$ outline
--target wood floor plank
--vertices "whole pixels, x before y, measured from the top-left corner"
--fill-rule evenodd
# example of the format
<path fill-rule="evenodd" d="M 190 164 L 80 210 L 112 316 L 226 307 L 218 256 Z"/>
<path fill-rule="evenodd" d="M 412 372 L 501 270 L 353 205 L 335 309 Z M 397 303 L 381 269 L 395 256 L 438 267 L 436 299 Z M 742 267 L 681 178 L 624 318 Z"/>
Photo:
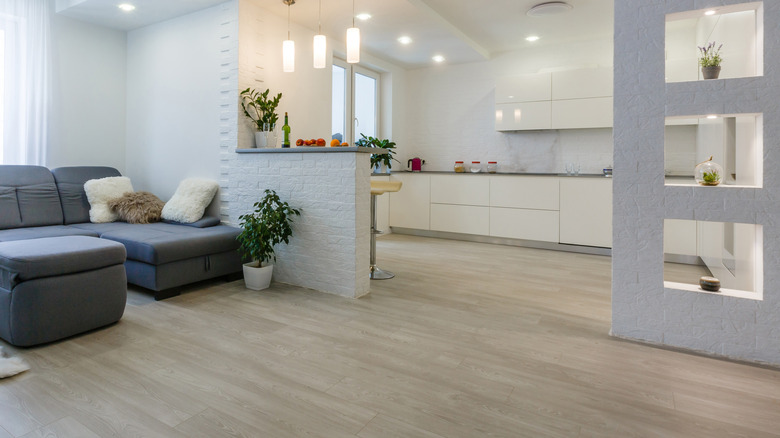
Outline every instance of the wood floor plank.
<path fill-rule="evenodd" d="M 426 437 L 430 438 L 517 437 L 780 437 L 780 370 L 709 358 L 610 338 L 610 257 L 395 235 L 378 240 L 379 265 L 396 273 L 395 279 L 371 282 L 371 294 L 356 301 L 278 283 L 262 292 L 246 290 L 241 282 L 210 281 L 188 287 L 180 296 L 157 302 L 148 293 L 131 289 L 125 315 L 118 324 L 62 341 L 32 348 L 3 347 L 30 363 L 31 371 L 0 382 L 0 436 L 203 437 Z M 691 274 L 683 268 L 675 267 L 677 276 Z"/>

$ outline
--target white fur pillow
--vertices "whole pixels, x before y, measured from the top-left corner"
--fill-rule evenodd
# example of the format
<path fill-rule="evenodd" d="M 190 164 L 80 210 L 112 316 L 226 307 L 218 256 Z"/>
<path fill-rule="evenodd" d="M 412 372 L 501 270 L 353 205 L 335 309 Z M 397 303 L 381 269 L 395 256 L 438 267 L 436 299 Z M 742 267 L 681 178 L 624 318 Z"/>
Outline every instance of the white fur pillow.
<path fill-rule="evenodd" d="M 195 178 L 190 178 L 182 181 L 171 199 L 164 206 L 162 212 L 162 219 L 183 223 L 192 223 L 201 219 L 207 207 L 210 203 L 215 195 L 219 186 L 217 182 L 212 180 Z"/>
<path fill-rule="evenodd" d="M 119 216 L 108 207 L 109 201 L 121 197 L 125 193 L 134 191 L 130 179 L 126 177 L 109 177 L 105 178 L 89 180 L 83 185 L 90 205 L 90 221 L 95 223 L 115 222 Z"/>

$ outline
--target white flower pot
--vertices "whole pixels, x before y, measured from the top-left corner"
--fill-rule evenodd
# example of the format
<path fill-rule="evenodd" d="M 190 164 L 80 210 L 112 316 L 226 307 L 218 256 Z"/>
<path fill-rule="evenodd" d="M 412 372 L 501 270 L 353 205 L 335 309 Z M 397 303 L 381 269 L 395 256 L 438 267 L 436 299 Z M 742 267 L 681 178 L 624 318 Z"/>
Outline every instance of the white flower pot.
<path fill-rule="evenodd" d="M 264 131 L 256 131 L 255 134 L 255 143 L 257 148 L 265 148 L 267 145 L 267 139 Z"/>
<path fill-rule="evenodd" d="M 270 286 L 273 270 L 273 265 L 259 267 L 259 262 L 255 261 L 256 262 L 247 263 L 243 265 L 243 271 L 246 288 L 254 290 L 261 290 L 266 289 Z"/>

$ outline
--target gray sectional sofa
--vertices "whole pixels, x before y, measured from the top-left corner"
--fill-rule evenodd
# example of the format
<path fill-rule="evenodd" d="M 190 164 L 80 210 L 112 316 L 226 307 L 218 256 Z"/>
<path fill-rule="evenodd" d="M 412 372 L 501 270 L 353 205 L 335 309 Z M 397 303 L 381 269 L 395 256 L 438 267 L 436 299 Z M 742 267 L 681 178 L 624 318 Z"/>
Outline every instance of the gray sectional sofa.
<path fill-rule="evenodd" d="M 37 280 L 44 289 L 56 288 L 59 283 L 69 290 L 57 299 L 71 306 L 93 306 L 100 291 L 90 291 L 83 281 L 71 284 L 63 280 L 72 276 L 105 269 L 115 273 L 118 243 L 123 247 L 122 296 L 110 301 L 112 322 L 97 316 L 87 330 L 116 321 L 121 317 L 116 301 L 121 298 L 123 311 L 127 282 L 153 291 L 157 300 L 177 295 L 180 287 L 198 281 L 224 276 L 238 277 L 243 269 L 236 239 L 240 229 L 219 224 L 219 219 L 207 217 L 193 224 L 164 223 L 132 224 L 121 222 L 94 224 L 89 221 L 89 205 L 83 187 L 87 180 L 121 175 L 116 169 L 105 167 L 68 167 L 49 170 L 45 167 L 0 165 L 0 336 L 8 340 L 12 330 L 7 327 L 14 320 L 17 325 L 30 323 L 28 314 L 21 323 L 14 313 L 15 290 L 25 286 L 28 294 L 38 294 L 25 305 L 25 312 L 33 311 L 34 307 L 51 300 L 50 291 L 41 291 L 31 286 Z M 84 330 L 88 324 L 65 330 L 58 328 L 65 336 L 35 335 L 15 345 L 30 345 L 71 335 Z M 74 261 L 73 257 L 84 257 L 92 262 L 82 266 Z M 70 236 L 85 236 L 99 240 L 61 239 Z M 56 248 L 72 249 L 58 252 Z M 88 282 L 95 282 L 94 274 Z M 119 281 L 114 274 L 112 282 Z"/>

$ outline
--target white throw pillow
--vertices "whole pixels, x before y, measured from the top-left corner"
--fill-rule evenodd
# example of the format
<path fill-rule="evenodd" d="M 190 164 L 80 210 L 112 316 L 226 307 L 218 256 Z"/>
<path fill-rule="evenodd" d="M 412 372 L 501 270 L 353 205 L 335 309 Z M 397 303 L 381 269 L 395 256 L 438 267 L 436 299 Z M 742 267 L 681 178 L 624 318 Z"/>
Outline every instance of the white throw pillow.
<path fill-rule="evenodd" d="M 162 219 L 183 223 L 192 223 L 200 220 L 203 216 L 206 208 L 210 204 L 218 189 L 219 185 L 216 181 L 206 179 L 190 178 L 182 181 L 171 199 L 164 206 L 162 212 Z"/>
<path fill-rule="evenodd" d="M 123 196 L 125 192 L 134 192 L 130 179 L 126 177 L 109 177 L 105 178 L 89 180 L 83 185 L 90 205 L 90 221 L 94 223 L 100 223 L 113 222 L 118 219 L 118 215 L 112 211 L 108 206 L 108 202 L 112 200 Z"/>

